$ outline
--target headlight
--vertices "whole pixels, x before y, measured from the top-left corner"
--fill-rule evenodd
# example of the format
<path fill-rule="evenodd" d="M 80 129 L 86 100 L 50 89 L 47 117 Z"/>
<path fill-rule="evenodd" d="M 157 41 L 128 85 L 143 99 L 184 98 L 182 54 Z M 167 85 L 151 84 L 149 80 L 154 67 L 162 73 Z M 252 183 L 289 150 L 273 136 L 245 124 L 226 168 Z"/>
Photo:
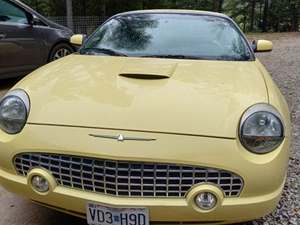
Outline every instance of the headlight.
<path fill-rule="evenodd" d="M 27 120 L 28 115 L 29 111 L 29 100 L 28 96 L 25 91 L 18 89 L 10 92 L 1 99 L 0 104 L 0 128 L 5 132 L 9 134 L 15 134 L 21 132 Z"/>
<path fill-rule="evenodd" d="M 258 104 L 251 107 L 246 111 L 242 117 L 240 124 L 240 128 L 239 133 L 241 142 L 245 148 L 252 152 L 259 154 L 269 153 L 276 148 L 281 144 L 284 138 L 284 129 L 283 122 L 280 115 L 276 109 L 270 105 L 266 104 Z"/>

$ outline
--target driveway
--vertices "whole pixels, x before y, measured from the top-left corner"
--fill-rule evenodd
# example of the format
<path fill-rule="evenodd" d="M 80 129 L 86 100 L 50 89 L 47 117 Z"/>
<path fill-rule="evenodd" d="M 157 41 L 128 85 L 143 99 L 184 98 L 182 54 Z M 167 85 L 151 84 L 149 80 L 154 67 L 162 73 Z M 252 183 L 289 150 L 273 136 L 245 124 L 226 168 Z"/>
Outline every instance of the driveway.
<path fill-rule="evenodd" d="M 300 138 L 295 139 L 300 133 L 300 42 L 300 33 L 287 33 L 285 34 L 265 34 L 255 35 L 256 38 L 273 40 L 274 44 L 274 51 L 270 53 L 262 53 L 257 55 L 266 66 L 279 86 L 282 92 L 285 96 L 290 106 L 293 130 L 293 139 L 291 149 L 290 164 L 287 182 L 285 188 L 282 199 L 276 211 L 270 215 L 264 218 L 248 224 L 263 225 L 283 224 L 288 225 L 300 225 Z M 0 225 L 70 225 L 85 224 L 84 220 L 62 214 L 33 204 L 29 201 L 9 193 L 0 187 Z M 8 88 L 14 84 L 16 80 L 0 81 L 0 95 L 4 94 Z M 251 40 L 254 36 L 249 35 Z"/>
<path fill-rule="evenodd" d="M 85 220 L 74 217 L 57 212 L 34 204 L 29 201 L 8 192 L 1 187 L 0 188 L 0 225 L 84 225 L 86 224 Z"/>

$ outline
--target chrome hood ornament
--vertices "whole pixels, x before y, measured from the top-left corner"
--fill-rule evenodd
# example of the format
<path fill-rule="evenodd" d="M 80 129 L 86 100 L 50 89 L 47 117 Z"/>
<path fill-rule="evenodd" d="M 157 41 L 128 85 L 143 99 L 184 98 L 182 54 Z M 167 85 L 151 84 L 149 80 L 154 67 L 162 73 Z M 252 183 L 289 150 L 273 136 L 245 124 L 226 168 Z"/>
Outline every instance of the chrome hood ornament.
<path fill-rule="evenodd" d="M 121 135 L 123 134 L 116 135 L 118 136 L 108 135 L 103 135 L 89 134 L 89 136 L 97 138 L 113 139 L 121 142 L 128 140 L 131 141 L 153 141 L 157 140 L 153 138 L 146 138 L 132 137 L 128 137 Z"/>

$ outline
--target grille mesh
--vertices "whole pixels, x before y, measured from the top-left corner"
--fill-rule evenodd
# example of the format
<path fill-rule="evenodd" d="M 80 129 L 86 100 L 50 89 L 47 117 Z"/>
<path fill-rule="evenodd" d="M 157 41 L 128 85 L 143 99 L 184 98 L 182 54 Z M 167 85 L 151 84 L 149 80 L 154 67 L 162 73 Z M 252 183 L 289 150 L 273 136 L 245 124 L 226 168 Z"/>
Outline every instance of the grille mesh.
<path fill-rule="evenodd" d="M 58 184 L 65 187 L 72 188 L 115 196 L 134 197 L 183 197 L 193 185 L 206 182 L 212 183 L 217 185 L 223 190 L 225 197 L 238 197 L 243 187 L 243 182 L 242 178 L 230 172 L 216 169 L 200 167 L 172 164 L 120 161 L 66 155 L 31 153 L 24 153 L 16 156 L 14 160 L 14 164 L 18 174 L 26 176 L 32 168 L 44 168 L 51 172 Z"/>

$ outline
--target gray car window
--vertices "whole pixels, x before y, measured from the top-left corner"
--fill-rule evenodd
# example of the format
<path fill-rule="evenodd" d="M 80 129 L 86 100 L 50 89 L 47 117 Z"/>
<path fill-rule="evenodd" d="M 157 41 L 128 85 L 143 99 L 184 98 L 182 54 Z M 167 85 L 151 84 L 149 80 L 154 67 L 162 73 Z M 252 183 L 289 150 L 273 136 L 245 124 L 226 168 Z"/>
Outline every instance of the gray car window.
<path fill-rule="evenodd" d="M 0 22 L 17 23 L 27 24 L 28 22 L 28 18 L 27 20 L 26 14 L 23 10 L 14 5 L 8 1 L 6 0 L 0 0 Z"/>

